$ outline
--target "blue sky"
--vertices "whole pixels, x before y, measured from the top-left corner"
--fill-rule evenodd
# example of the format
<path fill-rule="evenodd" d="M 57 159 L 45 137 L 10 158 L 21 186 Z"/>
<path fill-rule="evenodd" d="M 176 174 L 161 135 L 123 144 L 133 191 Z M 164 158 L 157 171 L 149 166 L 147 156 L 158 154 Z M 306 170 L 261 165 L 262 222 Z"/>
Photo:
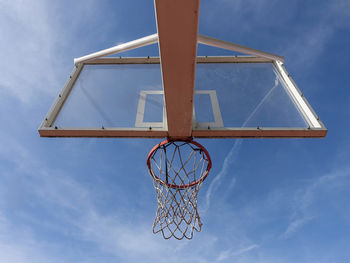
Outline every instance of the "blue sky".
<path fill-rule="evenodd" d="M 199 194 L 199 210 L 204 227 L 191 241 L 164 240 L 151 232 L 156 208 L 156 196 L 145 162 L 148 151 L 160 140 L 144 139 L 57 139 L 40 138 L 37 129 L 73 68 L 73 58 L 121 43 L 139 38 L 156 32 L 153 1 L 44 1 L 0 0 L 0 124 L 0 262 L 179 262 L 276 262 L 344 262 L 349 258 L 350 230 L 350 170 L 349 137 L 350 97 L 348 71 L 350 36 L 350 2 L 346 0 L 318 1 L 236 0 L 201 1 L 199 33 L 285 56 L 287 69 L 329 130 L 326 139 L 288 139 L 200 140 L 212 155 L 213 167 Z M 122 54 L 140 56 L 157 55 L 157 48 L 150 47 Z M 199 47 L 199 55 L 213 55 L 216 50 Z"/>

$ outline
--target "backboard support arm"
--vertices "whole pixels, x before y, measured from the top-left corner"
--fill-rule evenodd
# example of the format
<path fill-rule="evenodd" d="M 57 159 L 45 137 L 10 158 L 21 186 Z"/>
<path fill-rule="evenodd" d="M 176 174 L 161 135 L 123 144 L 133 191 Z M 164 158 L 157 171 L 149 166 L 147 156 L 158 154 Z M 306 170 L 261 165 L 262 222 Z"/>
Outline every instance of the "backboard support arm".
<path fill-rule="evenodd" d="M 168 137 L 173 138 L 184 138 L 192 136 L 192 119 L 194 91 L 196 63 L 199 14 L 199 0 L 155 0 L 155 5 L 159 44 L 162 78 L 165 97 L 165 102 L 168 126 Z"/>
<path fill-rule="evenodd" d="M 198 43 L 220 48 L 224 49 L 238 52 L 255 56 L 284 62 L 284 57 L 270 53 L 254 49 L 240 45 L 226 41 L 225 41 L 207 36 L 203 35 L 198 35 Z"/>
<path fill-rule="evenodd" d="M 106 49 L 81 57 L 77 58 L 74 59 L 74 64 L 77 65 L 80 63 L 90 61 L 90 60 L 110 55 L 135 49 L 141 47 L 153 44 L 158 43 L 158 34 L 157 33 L 138 39 L 125 43 Z"/>
<path fill-rule="evenodd" d="M 153 44 L 158 43 L 158 34 L 156 33 L 151 35 L 115 46 L 107 49 L 92 53 L 88 55 L 77 58 L 74 59 L 74 64 L 76 65 L 80 63 L 91 61 L 91 60 L 131 50 L 141 47 Z M 284 57 L 274 54 L 255 49 L 229 42 L 203 35 L 198 35 L 198 43 L 206 45 L 224 49 L 238 52 L 259 57 L 284 62 Z"/>

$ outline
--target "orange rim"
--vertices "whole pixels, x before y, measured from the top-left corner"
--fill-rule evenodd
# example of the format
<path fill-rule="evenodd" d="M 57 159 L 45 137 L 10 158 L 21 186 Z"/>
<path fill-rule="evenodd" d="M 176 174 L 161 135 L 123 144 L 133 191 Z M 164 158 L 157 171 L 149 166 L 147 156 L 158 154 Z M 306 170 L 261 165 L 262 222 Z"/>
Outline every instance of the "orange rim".
<path fill-rule="evenodd" d="M 158 182 L 169 187 L 173 188 L 177 188 L 181 189 L 191 187 L 200 183 L 204 181 L 208 175 L 210 170 L 212 166 L 212 164 L 210 156 L 207 150 L 199 143 L 191 139 L 192 138 L 174 139 L 174 140 L 167 138 L 167 139 L 156 145 L 152 148 L 148 155 L 147 160 L 147 165 L 150 173 L 153 178 Z M 189 184 L 178 185 L 176 184 L 170 184 L 165 182 L 155 175 L 152 169 L 151 164 L 151 159 L 154 155 L 155 153 L 160 147 L 169 143 L 173 143 L 174 142 L 186 142 L 194 145 L 201 149 L 204 153 L 208 161 L 207 169 L 199 179 Z"/>

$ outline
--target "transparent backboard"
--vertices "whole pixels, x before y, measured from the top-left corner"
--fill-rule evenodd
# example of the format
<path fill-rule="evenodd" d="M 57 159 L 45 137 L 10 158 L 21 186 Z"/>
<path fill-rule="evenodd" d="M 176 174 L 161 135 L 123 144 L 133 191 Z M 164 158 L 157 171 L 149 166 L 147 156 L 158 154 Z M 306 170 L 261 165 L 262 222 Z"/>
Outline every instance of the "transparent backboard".
<path fill-rule="evenodd" d="M 144 110 L 144 121 L 163 122 L 163 116 L 164 100 L 162 95 L 155 93 L 162 91 L 161 76 L 159 64 L 110 64 L 106 65 L 85 65 L 75 83 L 74 87 L 53 124 L 58 127 L 83 127 L 90 128 L 99 127 L 134 128 L 137 115 L 138 104 L 141 98 L 147 106 Z"/>
<path fill-rule="evenodd" d="M 192 132 L 194 137 L 320 137 L 325 136 L 327 131 L 280 63 L 265 59 L 250 57 L 202 57 L 197 59 L 195 82 L 192 125 Z M 87 137 L 167 137 L 167 117 L 159 58 L 104 58 L 80 64 L 73 72 L 39 130 L 40 136 Z"/>
<path fill-rule="evenodd" d="M 198 122 L 194 128 L 199 127 L 208 127 L 212 129 L 226 127 L 301 127 L 308 127 L 307 123 L 290 97 L 272 63 L 229 63 L 212 63 L 208 64 L 198 64 L 196 74 L 196 90 L 201 92 L 195 95 L 195 105 L 196 119 Z M 215 91 L 217 99 L 218 107 L 213 107 L 213 102 L 209 97 L 210 94 L 202 92 L 211 90 Z M 222 123 L 215 121 L 214 114 L 221 115 Z M 220 110 L 217 114 L 214 109 Z"/>

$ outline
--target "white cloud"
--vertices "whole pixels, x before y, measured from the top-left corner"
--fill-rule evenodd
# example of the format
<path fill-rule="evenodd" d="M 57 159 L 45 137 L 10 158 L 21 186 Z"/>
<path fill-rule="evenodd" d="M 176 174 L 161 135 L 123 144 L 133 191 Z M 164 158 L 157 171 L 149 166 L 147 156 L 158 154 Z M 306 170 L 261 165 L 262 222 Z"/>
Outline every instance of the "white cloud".
<path fill-rule="evenodd" d="M 297 5 L 296 1 L 283 2 L 276 0 L 238 0 L 234 1 L 228 0 L 221 0 L 216 2 L 200 3 L 206 7 L 210 7 L 200 10 L 205 12 L 201 14 L 204 21 L 208 24 L 212 23 L 212 27 L 216 26 L 216 31 L 220 30 L 213 21 L 218 20 L 227 28 L 232 26 L 232 29 L 239 34 L 246 32 L 255 33 L 254 28 L 257 24 L 260 26 L 276 26 L 276 20 L 278 17 L 278 25 L 284 24 L 285 22 L 290 20 L 297 9 Z M 223 8 L 227 11 L 227 15 L 221 16 L 217 13 L 222 12 Z M 240 24 L 232 23 L 234 21 Z"/>
<path fill-rule="evenodd" d="M 314 218 L 312 217 L 307 217 L 303 218 L 298 218 L 294 220 L 290 223 L 285 231 L 282 236 L 283 238 L 287 238 L 289 237 L 306 224 Z"/>
<path fill-rule="evenodd" d="M 325 47 L 330 38 L 332 37 L 334 30 L 328 23 L 319 23 L 316 27 L 310 28 L 305 28 L 300 30 L 297 37 L 292 40 L 284 52 L 284 54 L 287 58 L 286 65 L 295 65 L 293 66 L 301 65 L 305 68 L 313 65 L 325 50 Z"/>
<path fill-rule="evenodd" d="M 201 20 L 205 23 L 207 31 L 210 28 L 214 34 L 228 40 L 230 39 L 238 44 L 249 45 L 250 47 L 259 49 L 266 47 L 273 50 L 266 50 L 286 57 L 286 61 L 287 67 L 301 67 L 305 68 L 313 66 L 326 49 L 334 34 L 340 28 L 349 27 L 350 23 L 350 5 L 348 0 L 321 1 L 317 8 L 313 8 L 313 4 L 309 2 L 305 4 L 304 1 L 237 0 L 239 1 L 221 0 L 217 2 L 212 2 L 202 3 L 203 7 L 201 11 Z M 221 14 L 223 8 L 228 11 L 226 16 L 222 16 Z M 230 30 L 231 34 L 227 35 L 227 30 Z M 300 12 L 300 8 L 304 8 L 303 12 Z M 272 28 L 275 33 L 270 33 Z M 203 32 L 205 35 L 210 33 Z M 254 39 L 254 42 L 248 42 Z M 217 25 L 225 25 L 222 27 Z"/>
<path fill-rule="evenodd" d="M 224 160 L 223 165 L 219 173 L 215 177 L 211 183 L 206 193 L 206 205 L 204 211 L 206 211 L 209 207 L 212 194 L 217 189 L 228 172 L 232 169 L 232 165 L 236 160 L 242 144 L 243 140 L 239 139 L 236 139 L 235 142 L 230 151 Z M 262 105 L 264 105 L 265 101 L 269 99 L 273 93 L 276 88 L 277 88 L 279 83 L 277 77 L 274 84 L 271 88 L 260 101 L 251 112 L 242 125 L 243 128 L 248 124 L 252 117 L 254 117 L 256 113 L 260 111 Z M 227 191 L 231 191 L 236 182 L 236 178 L 234 176 L 228 185 Z"/>
<path fill-rule="evenodd" d="M 2 41 L 0 43 L 0 52 L 3 63 L 0 64 L 1 77 L 0 82 L 0 94 L 4 95 L 6 94 L 14 96 L 27 105 L 33 104 L 38 100 L 48 95 L 56 95 L 68 76 L 67 74 L 73 67 L 73 58 L 69 52 L 76 49 L 79 45 L 73 46 L 77 41 L 73 42 L 72 38 L 76 32 L 82 18 L 88 19 L 88 17 L 93 16 L 94 7 L 99 3 L 92 1 L 84 1 L 83 5 L 76 3 L 79 7 L 79 9 L 86 16 L 70 16 L 71 21 L 62 20 L 61 16 L 62 6 L 66 6 L 68 2 L 62 2 L 60 7 L 56 1 L 38 0 L 30 2 L 18 0 L 0 2 L 0 32 Z M 64 63 L 69 59 L 71 63 L 68 69 Z M 70 9 L 66 7 L 64 10 L 68 13 Z M 68 5 L 74 5 L 75 3 L 71 3 Z M 61 79 L 64 74 L 65 78 Z"/>
<path fill-rule="evenodd" d="M 10 222 L 8 221 L 6 217 L 2 215 L 0 210 L 0 262 L 22 263 L 29 262 L 35 262 L 39 263 L 43 262 L 63 262 L 56 254 L 51 251 L 57 249 L 54 247 L 39 241 L 36 239 L 34 233 L 29 229 L 25 227 L 15 226 Z"/>
<path fill-rule="evenodd" d="M 220 185 L 222 181 L 226 176 L 230 170 L 230 167 L 232 164 L 236 159 L 240 149 L 241 143 L 242 145 L 242 140 L 238 139 L 236 139 L 230 151 L 225 158 L 222 167 L 220 171 L 214 178 L 210 184 L 208 189 L 206 193 L 206 202 L 204 207 L 201 207 L 201 209 L 204 213 L 210 206 L 210 204 L 213 193 L 217 190 Z M 234 177 L 232 180 L 231 178 L 230 189 L 231 189 L 235 183 L 236 179 Z"/>
<path fill-rule="evenodd" d="M 339 19 L 350 18 L 350 2 L 347 0 L 334 0 L 329 2 L 331 12 L 335 14 L 336 15 L 338 19 L 337 21 L 339 21 Z M 349 24 L 344 24 L 344 26 L 349 26 Z"/>
<path fill-rule="evenodd" d="M 255 244 L 236 250 L 236 248 L 228 250 L 223 251 L 219 253 L 217 260 L 217 261 L 221 261 L 225 260 L 230 259 L 230 261 L 235 257 L 237 257 L 243 254 L 247 253 L 251 251 L 259 248 L 259 245 Z"/>
<path fill-rule="evenodd" d="M 305 187 L 296 191 L 295 196 L 293 202 L 293 207 L 291 215 L 291 219 L 283 234 L 282 233 L 281 238 L 289 238 L 304 226 L 312 220 L 316 219 L 318 215 L 316 214 L 312 208 L 322 196 L 322 194 L 330 192 L 336 192 L 340 188 L 347 186 L 347 181 L 350 177 L 350 169 L 347 167 L 343 167 L 343 169 L 316 178 Z"/>
<path fill-rule="evenodd" d="M 2 56 L 2 60 L 7 62 L 0 65 L 0 70 L 2 74 L 0 85 L 0 89 L 5 93 L 9 93 L 17 97 L 23 102 L 29 103 L 33 97 L 41 92 L 48 92 L 47 87 L 55 80 L 53 72 L 53 64 L 52 62 L 55 58 L 54 42 L 56 41 L 53 27 L 49 15 L 49 7 L 47 1 L 38 0 L 34 2 L 29 3 L 25 1 L 2 1 L 0 4 L 0 19 L 2 40 L 0 44 L 0 48 Z"/>

